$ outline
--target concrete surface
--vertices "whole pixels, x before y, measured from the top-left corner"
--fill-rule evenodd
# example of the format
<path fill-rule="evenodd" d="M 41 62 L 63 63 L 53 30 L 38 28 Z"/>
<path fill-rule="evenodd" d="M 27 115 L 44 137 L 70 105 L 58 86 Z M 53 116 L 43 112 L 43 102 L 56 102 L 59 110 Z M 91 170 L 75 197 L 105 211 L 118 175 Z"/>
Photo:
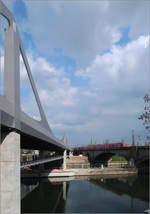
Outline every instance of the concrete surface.
<path fill-rule="evenodd" d="M 1 137 L 0 152 L 0 214 L 20 214 L 20 135 L 15 132 L 11 132 L 6 134 L 6 135 Z"/>
<path fill-rule="evenodd" d="M 72 169 L 71 171 L 75 173 L 75 176 L 90 175 L 118 175 L 133 174 L 137 174 L 138 170 L 137 172 L 137 169 L 130 169 L 114 168 L 116 169 L 112 168 L 114 169 L 110 168 L 102 168 L 104 169 L 99 168 L 95 168 L 93 169 Z"/>

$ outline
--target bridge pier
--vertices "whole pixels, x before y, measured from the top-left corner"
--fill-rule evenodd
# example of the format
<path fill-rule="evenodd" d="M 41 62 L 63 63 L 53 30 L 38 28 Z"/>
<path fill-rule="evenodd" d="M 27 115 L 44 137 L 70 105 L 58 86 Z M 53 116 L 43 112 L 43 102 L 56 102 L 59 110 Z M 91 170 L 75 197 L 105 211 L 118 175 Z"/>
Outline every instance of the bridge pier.
<path fill-rule="evenodd" d="M 134 159 L 132 157 L 128 162 L 129 167 L 134 168 L 135 166 Z"/>
<path fill-rule="evenodd" d="M 0 214 L 20 214 L 20 134 L 19 134 L 15 132 L 3 132 L 2 134 L 1 132 L 0 153 Z"/>
<path fill-rule="evenodd" d="M 66 160 L 67 154 L 67 150 L 64 150 L 63 165 L 63 169 L 66 169 Z"/>
<path fill-rule="evenodd" d="M 66 197 L 67 199 L 66 194 L 66 187 L 67 183 L 65 182 L 63 182 L 63 198 L 66 202 Z"/>
<path fill-rule="evenodd" d="M 39 157 L 40 159 L 44 159 L 48 154 L 48 151 L 43 151 L 42 149 L 39 153 Z M 44 164 L 40 164 L 39 167 L 40 170 L 45 170 L 45 164 L 43 163 Z"/>

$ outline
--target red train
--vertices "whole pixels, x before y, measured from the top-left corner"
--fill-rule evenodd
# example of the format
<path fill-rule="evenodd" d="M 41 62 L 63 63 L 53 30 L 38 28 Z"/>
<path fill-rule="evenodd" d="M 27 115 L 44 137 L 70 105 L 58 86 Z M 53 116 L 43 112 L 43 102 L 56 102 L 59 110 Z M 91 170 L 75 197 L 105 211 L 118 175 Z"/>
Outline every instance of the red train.
<path fill-rule="evenodd" d="M 87 146 L 75 147 L 74 150 L 88 150 L 92 149 L 107 148 L 114 148 L 118 147 L 116 148 L 121 147 L 125 147 L 125 146 L 124 142 L 118 142 L 118 143 L 104 144 L 90 145 Z"/>

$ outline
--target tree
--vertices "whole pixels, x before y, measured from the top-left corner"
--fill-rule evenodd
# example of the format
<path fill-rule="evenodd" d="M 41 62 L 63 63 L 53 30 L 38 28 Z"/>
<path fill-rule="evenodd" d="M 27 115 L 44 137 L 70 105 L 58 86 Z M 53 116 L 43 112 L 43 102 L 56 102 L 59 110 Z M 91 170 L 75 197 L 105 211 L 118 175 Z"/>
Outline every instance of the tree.
<path fill-rule="evenodd" d="M 144 97 L 145 105 L 143 114 L 139 116 L 141 117 L 137 118 L 144 121 L 143 124 L 148 132 L 148 136 L 147 137 L 149 143 L 150 141 L 150 95 L 148 94 L 147 93 Z"/>

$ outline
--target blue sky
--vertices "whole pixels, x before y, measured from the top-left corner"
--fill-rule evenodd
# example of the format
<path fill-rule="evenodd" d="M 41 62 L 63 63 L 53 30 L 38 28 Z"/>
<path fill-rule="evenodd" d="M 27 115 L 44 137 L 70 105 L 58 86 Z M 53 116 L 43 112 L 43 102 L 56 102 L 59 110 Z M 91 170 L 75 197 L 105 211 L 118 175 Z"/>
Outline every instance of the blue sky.
<path fill-rule="evenodd" d="M 28 17 L 26 7 L 23 1 L 21 0 L 16 0 L 14 1 L 13 10 L 14 14 L 16 14 L 16 16 L 15 16 L 18 21 L 21 19 L 21 20 L 26 19 L 27 19 L 27 15 Z"/>
<path fill-rule="evenodd" d="M 45 113 L 49 123 L 56 136 L 61 137 L 64 131 L 67 132 L 69 141 L 73 145 L 79 144 L 82 145 L 89 143 L 92 136 L 97 143 L 101 143 L 108 139 L 112 142 L 117 142 L 124 138 L 125 143 L 131 143 L 131 130 L 135 129 L 136 139 L 140 135 L 144 139 L 146 133 L 142 124 L 137 118 L 142 113 L 144 105 L 143 96 L 149 91 L 149 65 L 148 60 L 149 30 L 148 19 L 149 21 L 148 1 L 109 1 L 96 1 L 92 2 L 86 1 L 69 2 L 55 1 L 37 1 L 19 0 L 11 1 L 7 0 L 6 4 L 13 13 L 15 17 L 22 40 Z M 35 110 L 36 105 L 33 101 L 33 96 L 31 92 L 23 64 L 21 64 L 22 98 L 24 105 L 24 111 L 38 119 L 38 114 Z"/>

